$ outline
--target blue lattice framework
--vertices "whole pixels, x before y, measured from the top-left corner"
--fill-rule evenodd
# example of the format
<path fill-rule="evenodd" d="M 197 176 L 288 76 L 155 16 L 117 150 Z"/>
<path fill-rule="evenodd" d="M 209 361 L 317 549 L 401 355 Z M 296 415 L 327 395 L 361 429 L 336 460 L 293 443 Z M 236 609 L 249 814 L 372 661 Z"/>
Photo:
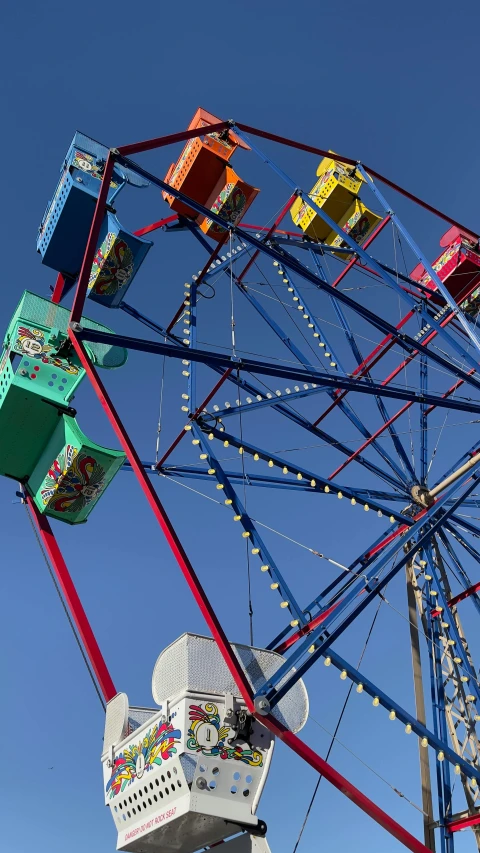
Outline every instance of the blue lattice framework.
<path fill-rule="evenodd" d="M 480 506 L 475 494 L 480 463 L 480 440 L 440 478 L 438 494 L 428 486 L 427 417 L 434 407 L 480 413 L 480 343 L 474 317 L 463 311 L 380 191 L 375 178 L 446 220 L 477 244 L 478 236 L 353 159 L 337 156 L 357 170 L 383 210 L 383 221 L 362 247 L 251 140 L 256 135 L 324 157 L 328 152 L 228 121 L 210 127 L 218 132 L 232 129 L 286 184 L 292 196 L 271 229 L 233 225 L 138 165 L 130 155 L 201 135 L 199 129 L 109 151 L 71 315 L 70 337 L 182 569 L 250 709 L 297 752 L 412 850 L 427 849 L 338 775 L 290 733 L 276 729 L 268 712 L 320 658 L 338 669 L 414 732 L 436 755 L 439 842 L 442 851 L 453 852 L 454 830 L 480 823 L 476 808 L 480 778 L 477 746 L 475 701 L 480 701 L 479 684 L 456 608 L 449 608 L 451 596 L 444 555 L 456 565 L 458 581 L 480 612 L 480 601 L 456 551 L 458 545 L 479 563 L 480 555 L 463 534 L 480 535 L 480 529 L 460 514 L 461 507 Z M 210 254 L 203 270 L 187 287 L 184 302 L 170 325 L 161 325 L 123 301 L 118 307 L 164 339 L 157 342 L 108 333 L 108 343 L 184 361 L 187 385 L 184 428 L 158 463 L 141 462 L 81 342 L 106 342 L 106 334 L 81 327 L 79 323 L 114 167 L 129 171 L 181 201 L 222 228 L 238 245 L 227 257 L 219 256 L 223 243 L 214 249 L 191 221 L 166 219 L 151 227 L 192 233 Z M 243 679 L 225 635 L 151 484 L 156 472 L 169 477 L 214 479 L 281 599 L 281 606 L 290 620 L 269 646 L 288 655 L 287 663 L 252 697 Z M 242 501 L 237 487 L 246 479 L 236 471 L 224 469 L 214 448 L 217 441 L 237 449 L 245 458 L 261 461 L 284 475 L 248 473 L 249 486 L 336 495 L 390 520 L 386 531 L 306 606 L 299 602 Z M 334 643 L 403 568 L 408 568 L 428 646 L 434 728 L 425 726 L 335 651 Z M 289 364 L 200 349 L 197 344 L 198 292 L 202 284 L 213 281 L 222 271 L 289 351 Z M 345 460 L 329 477 L 290 461 L 229 431 L 224 423 L 241 408 L 242 415 L 267 407 L 338 451 Z M 271 259 L 323 353 L 328 357 L 327 369 L 319 369 L 243 282 L 257 254 Z M 350 268 L 366 268 L 405 304 L 408 313 L 396 326 L 337 287 Z M 368 247 L 390 221 L 430 278 L 430 287 L 375 258 Z M 278 229 L 281 219 L 299 196 L 343 240 L 343 248 L 320 244 Z M 401 368 L 419 356 L 419 389 L 391 384 L 391 376 L 380 382 L 372 377 L 371 370 L 394 346 L 402 352 Z M 348 348 L 337 352 L 322 322 L 306 304 L 298 282 L 305 281 L 330 300 Z M 411 406 L 417 406 L 420 418 L 419 471 L 404 447 L 394 422 Z M 337 407 L 359 433 L 364 443 L 355 453 L 318 423 Z M 165 463 L 184 435 L 191 435 L 208 467 Z M 363 357 L 347 311 L 385 336 L 368 357 Z M 372 398 L 382 426 L 373 434 L 347 400 L 352 391 Z M 352 462 L 382 482 L 382 490 L 345 485 L 335 476 Z M 457 819 L 451 814 L 450 766 L 462 777 L 469 813 Z M 237 406 L 206 408 L 224 381 L 249 396 Z M 291 407 L 293 402 L 328 396 L 328 410 L 313 422 Z M 203 364 L 221 377 L 210 395 L 200 403 L 197 399 L 197 365 Z M 284 394 L 267 392 L 256 377 L 284 378 L 299 384 Z M 444 392 L 429 390 L 429 373 L 438 367 L 455 383 Z M 347 265 L 333 282 L 324 261 L 343 254 Z M 393 417 L 386 410 L 387 399 L 402 401 L 402 407 Z M 378 439 L 387 430 L 394 450 L 389 453 Z M 177 320 L 186 320 L 183 336 L 174 332 Z M 404 328 L 413 318 L 419 328 L 413 335 Z M 427 815 L 425 838 L 431 837 L 431 815 Z M 462 384 L 468 389 L 468 399 L 455 393 Z M 249 262 L 240 274 L 235 266 L 243 259 Z M 457 736 L 460 724 L 467 732 L 463 740 Z M 365 455 L 367 447 L 374 451 L 375 461 Z M 437 337 L 441 350 L 430 344 Z"/>

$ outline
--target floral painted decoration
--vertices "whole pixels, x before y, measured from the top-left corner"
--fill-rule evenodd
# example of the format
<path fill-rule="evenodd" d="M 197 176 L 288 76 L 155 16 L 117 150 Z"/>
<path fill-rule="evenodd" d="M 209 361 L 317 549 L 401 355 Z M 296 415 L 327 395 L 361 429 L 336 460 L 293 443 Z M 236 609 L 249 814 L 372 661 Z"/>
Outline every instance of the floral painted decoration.
<path fill-rule="evenodd" d="M 189 712 L 190 726 L 188 733 L 187 748 L 193 751 L 199 752 L 206 756 L 217 756 L 223 760 L 235 759 L 251 766 L 259 767 L 263 765 L 263 757 L 261 752 L 238 745 L 231 747 L 226 744 L 231 731 L 230 727 L 221 724 L 217 706 L 212 703 L 206 703 L 204 708 L 200 705 L 189 705 Z"/>
<path fill-rule="evenodd" d="M 154 725 L 138 743 L 131 744 L 116 757 L 113 764 L 111 776 L 106 785 L 106 791 L 112 799 L 121 792 L 136 779 L 141 779 L 145 772 L 149 772 L 156 766 L 160 766 L 177 752 L 175 744 L 179 742 L 181 737 L 181 732 L 169 723 L 159 723 Z"/>

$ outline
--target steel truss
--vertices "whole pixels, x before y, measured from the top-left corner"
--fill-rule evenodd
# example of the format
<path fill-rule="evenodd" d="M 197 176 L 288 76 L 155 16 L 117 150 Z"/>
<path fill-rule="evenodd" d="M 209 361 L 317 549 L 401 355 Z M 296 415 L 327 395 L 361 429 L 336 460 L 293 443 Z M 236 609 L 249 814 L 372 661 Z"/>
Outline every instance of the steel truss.
<path fill-rule="evenodd" d="M 252 135 L 324 157 L 329 152 L 234 122 L 221 122 L 209 131 L 233 129 L 286 184 L 291 194 L 271 228 L 229 225 L 224 240 L 213 249 L 202 236 L 199 241 L 210 253 L 202 271 L 194 279 L 171 323 L 162 325 L 123 302 L 122 310 L 165 340 L 151 341 L 84 330 L 81 323 L 90 272 L 104 214 L 108 188 L 115 163 L 122 164 L 225 228 L 225 221 L 129 159 L 132 155 L 200 136 L 200 128 L 110 150 L 71 311 L 70 339 L 147 499 L 247 705 L 249 712 L 410 850 L 421 853 L 434 848 L 433 814 L 427 814 L 424 844 L 415 838 L 269 714 L 285 692 L 321 658 L 338 669 L 418 736 L 423 747 L 435 749 L 439 836 L 442 853 L 452 853 L 455 830 L 480 824 L 479 801 L 480 767 L 475 702 L 480 703 L 480 688 L 456 605 L 469 596 L 480 612 L 480 600 L 458 557 L 458 546 L 480 563 L 480 553 L 464 538 L 464 532 L 480 537 L 480 530 L 458 512 L 465 506 L 479 505 L 474 494 L 480 469 L 480 454 L 476 445 L 440 481 L 438 496 L 427 501 L 428 448 L 427 417 L 435 407 L 480 413 L 480 401 L 456 394 L 461 385 L 471 394 L 480 392 L 479 341 L 474 325 L 462 312 L 437 274 L 381 193 L 376 180 L 468 234 L 472 232 L 370 168 L 347 157 L 338 158 L 358 169 L 384 211 L 383 221 L 361 248 L 251 140 Z M 254 697 L 209 600 L 154 488 L 152 474 L 203 479 L 209 476 L 203 468 L 165 463 L 186 436 L 191 436 L 206 460 L 218 487 L 279 593 L 290 622 L 268 646 L 288 654 L 287 662 Z M 251 486 L 297 490 L 347 499 L 390 519 L 388 529 L 305 607 L 296 598 L 235 489 L 246 480 Z M 417 719 L 335 651 L 334 642 L 404 567 L 427 641 L 434 726 L 428 728 L 417 703 Z M 180 360 L 187 366 L 186 423 L 160 460 L 152 464 L 141 460 L 84 346 L 84 341 L 105 341 Z M 233 286 L 268 325 L 298 363 L 293 366 L 201 349 L 197 343 L 198 288 L 229 267 Z M 344 462 L 327 477 L 288 461 L 226 429 L 224 421 L 241 409 L 242 415 L 266 406 L 344 455 Z M 282 271 L 301 313 L 329 358 L 328 370 L 321 370 L 292 340 L 251 291 L 245 277 L 258 256 L 267 257 Z M 116 691 L 49 524 L 26 498 L 106 702 Z M 394 326 L 338 287 L 352 268 L 367 270 L 406 303 L 407 314 Z M 367 249 L 390 222 L 401 235 L 438 289 L 435 303 L 426 288 L 374 257 Z M 346 243 L 344 251 L 314 244 L 278 226 L 299 195 Z M 297 281 L 303 280 L 330 299 L 356 366 L 349 373 L 329 341 L 324 325 L 306 305 Z M 415 404 L 420 412 L 420 463 L 418 472 L 405 450 L 394 423 Z M 219 441 L 277 471 L 242 475 L 223 468 L 215 449 Z M 337 407 L 361 435 L 364 443 L 356 452 L 318 425 Z M 351 463 L 383 481 L 383 490 L 343 486 L 336 478 Z M 352 392 L 372 399 L 380 416 L 381 427 L 372 434 L 349 403 Z M 363 356 L 349 322 L 352 315 L 384 336 L 369 355 Z M 208 405 L 225 382 L 254 399 L 234 407 L 209 410 Z M 468 807 L 466 815 L 452 815 L 450 770 L 461 777 Z M 211 392 L 199 403 L 196 397 L 196 370 L 202 363 L 219 376 Z M 321 401 L 327 396 L 327 409 L 313 422 L 297 412 L 291 404 L 306 397 Z M 188 231 L 200 236 L 192 224 L 171 215 L 135 232 L 140 235 L 158 229 Z M 403 360 L 383 381 L 374 380 L 371 371 L 395 346 Z M 418 357 L 421 388 L 406 388 L 393 382 L 401 370 Z M 281 377 L 300 384 L 282 394 L 269 394 L 255 377 Z M 438 367 L 456 381 L 443 393 L 429 390 L 429 371 Z M 347 256 L 342 273 L 330 281 L 323 262 L 335 252 Z M 452 598 L 446 564 L 453 566 L 462 591 Z M 54 303 L 64 298 L 67 284 L 59 275 L 52 296 Z M 219 256 L 229 236 L 239 244 L 227 259 Z M 387 399 L 404 402 L 393 417 L 384 406 Z M 186 337 L 173 330 L 188 310 Z M 419 319 L 419 331 L 411 336 L 404 328 L 413 317 Z M 247 260 L 243 272 L 232 272 L 232 258 Z M 378 439 L 388 432 L 396 457 Z M 422 779 L 429 782 L 428 762 L 422 761 Z M 469 470 L 451 475 L 469 459 Z M 293 252 L 310 258 L 310 267 Z M 369 447 L 375 454 L 375 461 L 364 453 Z"/>

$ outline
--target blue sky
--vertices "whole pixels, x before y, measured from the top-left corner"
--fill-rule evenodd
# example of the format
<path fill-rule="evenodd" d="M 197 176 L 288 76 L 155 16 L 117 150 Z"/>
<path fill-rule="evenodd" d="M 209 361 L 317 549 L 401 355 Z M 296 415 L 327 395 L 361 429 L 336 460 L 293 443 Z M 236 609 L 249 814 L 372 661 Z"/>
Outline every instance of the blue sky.
<path fill-rule="evenodd" d="M 3 13 L 2 75 L 4 240 L 3 285 L 0 296 L 0 324 L 5 329 L 24 288 L 47 296 L 55 274 L 42 265 L 35 249 L 37 228 L 75 128 L 113 146 L 183 129 L 199 104 L 216 114 L 358 157 L 477 230 L 478 122 L 475 110 L 478 6 L 467 0 L 458 12 L 445 2 L 387 4 L 374 0 L 363 9 L 348 0 L 340 6 L 310 2 L 197 4 L 97 4 L 84 9 L 47 0 L 42 5 L 9 3 Z M 11 482 L 0 481 L 2 594 L 0 674 L 3 690 L 0 718 L 3 732 L 2 841 L 5 850 L 102 853 L 115 848 L 114 826 L 103 804 L 100 762 L 103 715 Z M 151 704 L 150 681 L 154 661 L 161 650 L 185 630 L 205 632 L 204 624 L 132 474 L 120 473 L 85 527 L 56 526 L 57 535 L 118 689 L 125 690 L 134 704 Z M 225 510 L 173 482 L 161 480 L 157 488 L 232 640 L 248 641 L 248 627 L 244 545 Z M 318 510 L 309 499 L 251 489 L 248 498 L 251 515 L 296 540 L 345 563 L 381 533 L 375 519 L 337 506 Z M 421 803 L 415 743 L 364 698 L 353 695 L 339 738 L 414 803 Z M 159 237 L 130 293 L 132 304 L 161 322 L 169 320 L 183 296 L 183 285 L 202 264 L 201 248 L 182 235 Z M 280 745 L 259 813 L 267 822 L 272 853 L 291 853 L 316 775 Z M 353 843 L 374 853 L 399 850 L 400 845 L 323 781 L 300 850 L 318 845 L 334 853 Z M 142 458 L 154 458 L 161 361 L 132 353 L 126 367 L 105 378 Z M 413 711 L 407 622 L 383 607 L 365 659 L 365 671 Z M 347 690 L 336 675 L 321 668 L 309 680 L 313 717 L 304 733 L 308 742 L 324 756 L 335 723 Z M 341 747 L 334 747 L 331 763 L 416 835 L 421 835 L 421 815 Z M 292 543 L 270 534 L 268 540 L 302 601 L 334 576 L 329 567 Z M 247 180 L 263 188 L 254 215 L 267 220 L 288 196 L 252 155 L 241 155 L 236 162 Z M 132 230 L 169 213 L 158 192 L 130 190 L 119 200 L 119 218 Z M 85 382 L 76 400 L 81 427 L 97 442 L 118 446 L 94 394 Z M 256 643 L 263 644 L 284 624 L 255 567 L 253 586 Z M 179 365 L 167 363 L 162 438 L 164 448 L 181 426 Z M 237 306 L 239 347 L 257 353 L 277 353 L 272 335 L 242 306 Z M 267 416 L 248 434 L 273 450 L 298 446 L 299 434 Z M 437 473 L 477 439 L 475 425 L 446 431 Z M 228 297 L 224 292 L 210 312 L 206 335 L 217 346 L 228 345 Z M 410 227 L 433 259 L 442 230 L 404 206 Z M 277 158 L 305 187 L 314 181 L 315 160 L 284 150 Z M 370 610 L 351 630 L 342 647 L 356 662 L 372 617 Z M 142 334 L 125 316 L 89 305 L 87 313 L 125 333 Z M 329 471 L 339 463 L 324 448 L 302 451 L 304 462 Z M 179 150 L 142 156 L 141 162 L 162 176 Z M 405 613 L 403 575 L 390 586 L 387 597 Z M 457 850 L 473 850 L 473 836 L 465 832 L 457 841 Z M 474 620 L 466 609 L 465 624 L 475 651 Z M 175 460 L 195 462 L 191 446 Z M 467 421 L 463 413 L 452 413 L 451 423 Z M 221 400 L 236 398 L 232 385 Z"/>

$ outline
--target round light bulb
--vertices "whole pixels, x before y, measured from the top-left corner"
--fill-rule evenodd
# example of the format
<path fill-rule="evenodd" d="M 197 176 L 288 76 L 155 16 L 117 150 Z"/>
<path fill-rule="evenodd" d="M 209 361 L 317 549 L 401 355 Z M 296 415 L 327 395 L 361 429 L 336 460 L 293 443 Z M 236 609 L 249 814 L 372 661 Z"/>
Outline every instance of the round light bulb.
<path fill-rule="evenodd" d="M 380 700 L 379 697 L 374 697 L 373 702 L 372 700 L 372 705 L 376 707 L 380 704 Z"/>
<path fill-rule="evenodd" d="M 364 688 L 363 684 L 361 683 L 359 683 L 356 688 L 356 692 L 358 693 L 362 693 Z"/>
<path fill-rule="evenodd" d="M 412 728 L 411 724 L 407 724 L 405 727 L 405 733 L 410 734 L 412 732 Z"/>
<path fill-rule="evenodd" d="M 324 660 L 324 665 L 327 667 L 331 665 L 331 657 L 327 656 Z"/>
<path fill-rule="evenodd" d="M 347 672 L 346 670 L 342 670 L 340 674 L 340 678 L 341 680 L 345 680 L 347 677 Z"/>
<path fill-rule="evenodd" d="M 391 710 L 389 713 L 389 719 L 393 721 L 394 720 L 396 719 L 396 714 L 394 710 Z"/>

